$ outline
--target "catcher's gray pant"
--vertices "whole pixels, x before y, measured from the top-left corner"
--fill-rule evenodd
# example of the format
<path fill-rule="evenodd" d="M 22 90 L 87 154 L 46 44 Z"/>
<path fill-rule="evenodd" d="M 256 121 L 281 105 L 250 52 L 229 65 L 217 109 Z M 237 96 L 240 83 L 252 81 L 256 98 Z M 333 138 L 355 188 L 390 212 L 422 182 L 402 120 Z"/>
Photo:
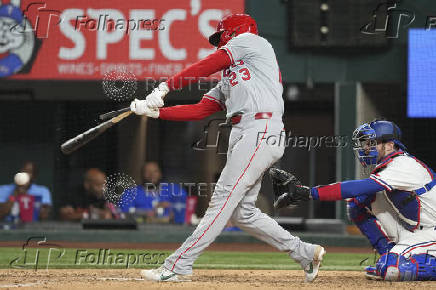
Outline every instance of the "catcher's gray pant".
<path fill-rule="evenodd" d="M 256 208 L 255 204 L 264 172 L 278 160 L 283 155 L 285 139 L 279 142 L 280 135 L 284 137 L 281 116 L 274 116 L 270 119 L 264 119 L 254 120 L 254 115 L 244 114 L 239 124 L 233 126 L 230 137 L 226 164 L 217 183 L 208 208 L 197 228 L 177 250 L 165 260 L 164 267 L 178 274 L 191 274 L 193 263 L 207 246 L 212 243 L 221 232 L 229 219 L 237 226 L 263 241 L 275 247 L 281 251 L 288 251 L 291 257 L 305 267 L 313 260 L 315 245 L 302 242 L 298 237 L 294 237 L 274 220 Z"/>

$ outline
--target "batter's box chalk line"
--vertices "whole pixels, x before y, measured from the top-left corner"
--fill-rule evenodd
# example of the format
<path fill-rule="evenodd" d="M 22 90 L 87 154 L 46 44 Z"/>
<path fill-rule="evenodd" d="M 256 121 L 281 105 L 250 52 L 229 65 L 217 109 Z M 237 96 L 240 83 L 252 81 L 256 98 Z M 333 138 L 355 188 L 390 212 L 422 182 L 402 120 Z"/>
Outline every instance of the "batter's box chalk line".
<path fill-rule="evenodd" d="M 97 278 L 97 280 L 108 281 L 143 281 L 146 279 L 140 278 L 132 278 L 116 277 L 99 277 L 101 278 Z"/>
<path fill-rule="evenodd" d="M 0 283 L 0 288 L 14 288 L 27 287 L 31 287 L 41 285 L 41 283 L 40 282 L 36 282 L 34 283 L 25 283 L 13 284 L 9 284 L 1 285 Z"/>

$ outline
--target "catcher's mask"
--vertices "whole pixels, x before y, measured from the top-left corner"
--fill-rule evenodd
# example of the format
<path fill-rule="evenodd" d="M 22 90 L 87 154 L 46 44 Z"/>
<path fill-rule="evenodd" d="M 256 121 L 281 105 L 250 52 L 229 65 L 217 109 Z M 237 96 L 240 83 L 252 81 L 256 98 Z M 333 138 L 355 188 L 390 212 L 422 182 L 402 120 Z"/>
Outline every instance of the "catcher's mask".
<path fill-rule="evenodd" d="M 378 121 L 378 120 L 370 123 L 366 123 L 360 126 L 354 131 L 352 139 L 353 143 L 353 151 L 363 167 L 366 167 L 370 165 L 377 165 L 378 152 L 376 147 L 378 143 L 383 143 L 391 141 L 402 150 L 407 150 L 406 146 L 404 146 L 400 140 L 402 134 L 400 128 L 395 123 L 388 121 Z"/>

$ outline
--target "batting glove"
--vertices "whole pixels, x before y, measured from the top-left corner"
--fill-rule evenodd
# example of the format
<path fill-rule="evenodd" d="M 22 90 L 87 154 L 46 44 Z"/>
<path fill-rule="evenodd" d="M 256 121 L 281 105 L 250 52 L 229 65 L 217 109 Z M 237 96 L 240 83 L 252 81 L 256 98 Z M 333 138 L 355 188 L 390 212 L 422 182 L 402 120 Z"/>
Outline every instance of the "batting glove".
<path fill-rule="evenodd" d="M 146 100 L 141 100 L 135 99 L 135 100 L 131 102 L 130 109 L 133 112 L 138 115 L 145 115 L 148 117 L 154 118 L 158 118 L 159 116 L 159 109 L 157 108 L 152 108 L 148 107 Z"/>
<path fill-rule="evenodd" d="M 168 92 L 169 92 L 169 88 L 166 82 L 161 82 L 158 87 L 153 90 L 146 98 L 147 106 L 151 108 L 156 108 L 161 107 L 165 104 L 164 103 L 163 99 Z"/>

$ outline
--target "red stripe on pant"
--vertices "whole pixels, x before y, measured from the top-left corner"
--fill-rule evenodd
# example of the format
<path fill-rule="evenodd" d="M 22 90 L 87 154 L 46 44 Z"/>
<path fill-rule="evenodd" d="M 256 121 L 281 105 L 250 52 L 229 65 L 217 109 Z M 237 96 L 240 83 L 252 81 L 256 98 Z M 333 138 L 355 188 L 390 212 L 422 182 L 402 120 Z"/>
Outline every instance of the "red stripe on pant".
<path fill-rule="evenodd" d="M 381 226 L 377 220 L 375 219 L 373 220 L 375 224 L 384 237 L 385 237 L 388 242 L 391 242 L 391 240 L 384 231 L 381 227 Z"/>
<path fill-rule="evenodd" d="M 226 205 L 228 201 L 239 182 L 245 174 L 246 170 L 250 167 L 251 163 L 262 142 L 259 142 L 259 143 L 250 159 L 249 163 L 248 164 L 241 175 L 238 178 L 236 183 L 229 194 L 225 202 L 216 216 L 211 223 L 199 238 L 189 247 L 182 253 L 179 256 L 174 263 L 171 269 L 171 271 L 173 271 L 175 267 L 176 264 L 180 258 L 200 241 L 200 240 L 214 223 L 219 216 Z M 267 121 L 264 133 L 261 139 L 262 140 L 264 140 L 265 135 L 267 131 L 268 121 Z"/>
<path fill-rule="evenodd" d="M 406 253 L 401 253 L 402 256 L 403 254 L 403 256 L 407 254 L 413 250 L 417 248 L 427 247 L 431 246 L 436 245 L 436 243 L 432 241 L 429 241 L 430 244 L 418 246 L 413 247 L 405 252 Z"/>

